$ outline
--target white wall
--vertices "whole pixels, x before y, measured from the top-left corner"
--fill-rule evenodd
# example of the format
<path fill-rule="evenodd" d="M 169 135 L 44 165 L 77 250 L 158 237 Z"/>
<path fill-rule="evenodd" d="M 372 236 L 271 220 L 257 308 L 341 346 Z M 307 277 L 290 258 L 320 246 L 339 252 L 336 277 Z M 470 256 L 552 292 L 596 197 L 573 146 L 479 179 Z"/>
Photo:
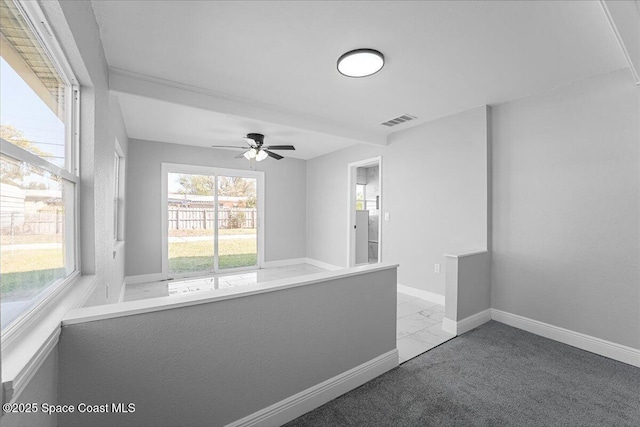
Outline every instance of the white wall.
<path fill-rule="evenodd" d="M 117 138 L 126 160 L 128 156 L 128 138 L 117 97 L 107 93 L 105 100 L 108 104 L 101 108 L 108 108 L 108 126 L 106 136 L 99 152 L 94 152 L 95 157 L 95 165 L 99 165 L 94 170 L 94 185 L 99 179 L 101 191 L 93 190 L 94 216 L 94 230 L 88 227 L 82 229 L 83 233 L 93 233 L 95 237 L 94 241 L 96 258 L 93 264 L 86 265 L 87 259 L 83 263 L 83 274 L 90 273 L 93 269 L 100 279 L 94 293 L 90 296 L 85 305 L 90 306 L 117 302 L 124 283 L 125 261 L 125 250 L 122 246 L 116 253 L 113 239 L 114 211 L 113 205 L 115 189 L 114 162 L 115 142 Z M 91 251 L 83 246 L 83 254 Z"/>
<path fill-rule="evenodd" d="M 123 153 L 124 163 L 121 159 L 120 167 L 125 169 L 124 174 L 126 181 L 126 169 L 128 169 L 128 148 L 129 142 L 118 99 L 115 95 L 110 95 L 110 130 L 113 134 L 114 145 L 116 138 Z M 113 258 L 113 266 L 109 291 L 108 302 L 117 302 L 124 284 L 125 272 L 125 248 L 123 243 Z M 119 218 L 122 238 L 124 239 L 125 216 L 123 206 L 120 206 Z M 124 199 L 123 197 L 126 193 L 126 187 L 124 194 L 120 193 L 120 198 Z M 111 195 L 116 190 L 113 185 Z M 113 224 L 113 217 L 111 217 L 111 224 Z M 111 212 L 115 212 L 112 207 Z M 110 198 L 113 200 L 114 196 Z"/>
<path fill-rule="evenodd" d="M 347 164 L 380 155 L 382 159 L 382 175 L 383 179 L 381 200 L 382 212 L 390 212 L 390 222 L 382 222 L 382 261 L 399 263 L 398 280 L 401 284 L 444 295 L 444 272 L 434 273 L 434 263 L 444 265 L 444 252 L 466 252 L 487 248 L 487 178 L 487 108 L 481 107 L 391 134 L 389 146 L 358 145 L 307 161 L 307 256 L 328 263 L 345 267 L 347 262 Z"/>
<path fill-rule="evenodd" d="M 136 140 L 131 139 L 129 146 L 128 165 L 126 184 L 126 276 L 161 273 L 162 262 L 161 253 L 161 234 L 163 226 L 161 219 L 161 166 L 162 162 L 249 170 L 250 163 L 245 158 L 235 159 L 237 152 L 228 150 L 218 150 L 180 145 Z M 278 161 L 270 159 L 257 163 L 256 170 L 265 171 L 265 261 L 273 261 L 285 259 L 305 257 L 305 218 L 306 214 L 305 193 L 306 184 L 305 161 L 290 158 L 286 158 Z"/>
<path fill-rule="evenodd" d="M 261 410 L 394 350 L 396 345 L 396 268 L 388 267 L 381 270 L 330 278 L 301 286 L 150 312 L 96 320 L 91 309 L 81 309 L 74 316 L 82 322 L 83 315 L 89 318 L 84 323 L 63 324 L 63 338 L 60 342 L 59 395 L 61 403 L 93 402 L 98 403 L 123 402 L 136 404 L 135 414 L 68 414 L 59 416 L 61 426 L 222 426 Z M 136 307 L 134 302 L 113 306 L 123 310 Z M 156 298 L 159 304 L 174 298 Z M 264 425 L 280 425 L 273 421 Z"/>
<path fill-rule="evenodd" d="M 111 97 L 108 91 L 108 75 L 107 66 L 96 20 L 90 2 L 43 2 L 43 6 L 53 18 L 54 30 L 67 26 L 73 39 L 62 44 L 81 85 L 80 144 L 80 168 L 81 187 L 80 218 L 81 270 L 83 274 L 97 274 L 99 283 L 95 291 L 86 304 L 93 305 L 116 302 L 121 288 L 124 264 L 121 259 L 113 259 L 113 199 L 114 189 L 113 158 L 117 136 L 123 150 L 127 150 L 128 140 L 117 99 Z"/>
<path fill-rule="evenodd" d="M 621 70 L 493 108 L 493 230 L 492 307 L 504 311 L 635 348 L 640 348 L 640 177 L 639 173 L 640 109 L 640 88 L 634 86 L 629 70 Z"/>

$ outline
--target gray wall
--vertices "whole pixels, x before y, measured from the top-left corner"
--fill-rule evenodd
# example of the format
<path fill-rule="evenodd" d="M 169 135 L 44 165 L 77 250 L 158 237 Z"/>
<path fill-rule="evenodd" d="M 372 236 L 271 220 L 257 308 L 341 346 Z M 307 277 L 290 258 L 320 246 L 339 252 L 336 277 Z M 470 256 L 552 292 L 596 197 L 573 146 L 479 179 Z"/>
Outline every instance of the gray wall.
<path fill-rule="evenodd" d="M 56 346 L 45 360 L 16 401 L 20 403 L 36 403 L 39 410 L 42 403 L 57 404 L 58 359 L 58 350 Z M 1 422 L 2 427 L 53 427 L 57 426 L 57 418 L 56 414 L 48 415 L 39 411 L 38 413 L 8 413 L 3 415 Z"/>
<path fill-rule="evenodd" d="M 59 415 L 60 426 L 221 426 L 249 415 L 393 350 L 396 346 L 396 268 L 388 269 L 255 295 L 148 313 L 63 326 L 60 343 L 59 398 L 61 403 L 86 402 L 133 402 L 137 406 L 134 414 L 85 414 Z"/>
<path fill-rule="evenodd" d="M 501 310 L 635 348 L 640 348 L 640 211 L 639 143 L 640 139 L 640 89 L 634 86 L 628 70 L 621 70 L 493 108 L 493 230 L 492 307 Z"/>
<path fill-rule="evenodd" d="M 235 159 L 237 152 L 228 150 L 218 150 L 165 143 L 136 140 L 132 139 L 129 145 L 126 204 L 126 276 L 145 274 L 161 273 L 161 234 L 163 226 L 161 218 L 161 166 L 163 162 L 248 170 L 250 164 L 245 158 Z M 306 186 L 305 161 L 289 158 L 277 161 L 270 159 L 257 163 L 256 170 L 265 171 L 265 262 L 292 258 L 301 258 L 306 256 L 305 224 L 306 218 L 305 190 Z"/>
<path fill-rule="evenodd" d="M 401 284 L 444 295 L 444 273 L 435 273 L 433 267 L 435 263 L 444 264 L 444 252 L 465 252 L 487 248 L 487 108 L 481 107 L 392 134 L 388 146 L 357 145 L 307 161 L 307 256 L 328 263 L 345 267 L 347 250 L 347 163 L 382 155 L 382 183 L 381 196 L 382 212 L 390 212 L 390 222 L 382 222 L 382 261 L 399 263 L 398 280 Z"/>
<path fill-rule="evenodd" d="M 467 255 L 453 256 L 447 256 L 445 261 L 446 285 L 445 296 L 446 300 L 445 317 L 457 322 L 491 308 L 491 258 L 488 252 Z"/>

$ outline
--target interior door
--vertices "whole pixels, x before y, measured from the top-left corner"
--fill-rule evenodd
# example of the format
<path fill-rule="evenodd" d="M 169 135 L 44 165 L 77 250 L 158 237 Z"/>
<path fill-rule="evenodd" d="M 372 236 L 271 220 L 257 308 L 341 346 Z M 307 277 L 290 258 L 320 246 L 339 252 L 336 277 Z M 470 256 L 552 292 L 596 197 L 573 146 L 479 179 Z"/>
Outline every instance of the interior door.
<path fill-rule="evenodd" d="M 356 210 L 356 264 L 368 263 L 368 228 L 369 212 L 366 210 Z"/>

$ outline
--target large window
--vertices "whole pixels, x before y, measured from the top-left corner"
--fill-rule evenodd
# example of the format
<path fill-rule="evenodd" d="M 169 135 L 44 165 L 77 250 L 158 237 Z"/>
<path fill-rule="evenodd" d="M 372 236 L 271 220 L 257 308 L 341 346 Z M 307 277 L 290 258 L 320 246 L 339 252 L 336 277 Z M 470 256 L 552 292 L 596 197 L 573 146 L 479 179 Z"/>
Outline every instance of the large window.
<path fill-rule="evenodd" d="M 43 308 L 50 297 L 78 272 L 76 236 L 76 199 L 78 179 L 76 114 L 79 95 L 73 78 L 56 42 L 46 28 L 43 17 L 29 18 L 37 11 L 37 5 L 10 0 L 0 0 L 0 139 L 0 237 L 1 325 L 2 337 L 38 308 Z"/>
<path fill-rule="evenodd" d="M 167 230 L 163 237 L 163 275 L 171 278 L 212 274 L 237 269 L 255 268 L 261 264 L 263 229 L 260 224 L 260 216 L 263 211 L 263 176 L 261 172 L 169 164 L 163 164 L 164 209 L 163 216 Z"/>

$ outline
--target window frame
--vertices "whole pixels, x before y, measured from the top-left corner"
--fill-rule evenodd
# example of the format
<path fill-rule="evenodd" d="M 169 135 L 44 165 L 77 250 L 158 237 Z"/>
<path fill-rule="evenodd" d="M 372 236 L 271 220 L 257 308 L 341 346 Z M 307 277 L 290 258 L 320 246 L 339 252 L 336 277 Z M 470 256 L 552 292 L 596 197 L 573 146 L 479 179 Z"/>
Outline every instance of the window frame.
<path fill-rule="evenodd" d="M 38 3 L 19 0 L 8 0 L 13 2 L 40 44 L 44 52 L 48 56 L 65 85 L 65 167 L 59 167 L 28 151 L 11 143 L 3 143 L 0 149 L 1 153 L 18 161 L 34 165 L 73 184 L 73 212 L 70 216 L 73 221 L 73 238 L 66 243 L 73 243 L 73 248 L 67 247 L 67 256 L 73 251 L 74 270 L 67 276 L 58 282 L 47 287 L 34 305 L 25 311 L 1 332 L 1 342 L 3 353 L 20 337 L 26 335 L 38 326 L 39 320 L 45 317 L 55 308 L 61 294 L 77 281 L 81 273 L 80 256 L 81 251 L 80 244 L 79 210 L 80 204 L 79 129 L 80 123 L 80 92 L 76 77 L 51 29 L 43 12 Z"/>
<path fill-rule="evenodd" d="M 114 151 L 114 203 L 113 210 L 114 208 L 113 221 L 113 236 L 114 244 L 119 241 L 120 229 L 119 210 L 120 212 L 120 183 L 121 165 L 122 159 L 118 152 L 117 147 Z M 117 146 L 117 140 L 116 142 L 116 148 Z"/>
<path fill-rule="evenodd" d="M 168 264 L 168 173 L 175 173 L 210 175 L 216 176 L 216 187 L 218 176 L 247 177 L 256 179 L 257 203 L 257 252 L 257 260 L 256 265 L 247 267 L 225 268 L 222 272 L 234 272 L 250 270 L 264 267 L 266 217 L 265 204 L 265 172 L 245 169 L 235 169 L 212 166 L 205 166 L 189 164 L 184 164 L 161 162 L 161 219 L 162 223 L 161 236 L 161 249 L 162 263 L 161 272 L 158 276 L 160 280 L 179 279 L 202 276 L 204 274 L 218 274 L 222 271 L 205 273 L 197 272 L 182 274 L 170 274 Z M 214 246 L 218 246 L 218 237 L 214 235 Z M 215 205 L 219 207 L 216 192 Z M 218 269 L 216 261 L 214 270 Z M 217 225 L 217 216 L 215 221 Z"/>

